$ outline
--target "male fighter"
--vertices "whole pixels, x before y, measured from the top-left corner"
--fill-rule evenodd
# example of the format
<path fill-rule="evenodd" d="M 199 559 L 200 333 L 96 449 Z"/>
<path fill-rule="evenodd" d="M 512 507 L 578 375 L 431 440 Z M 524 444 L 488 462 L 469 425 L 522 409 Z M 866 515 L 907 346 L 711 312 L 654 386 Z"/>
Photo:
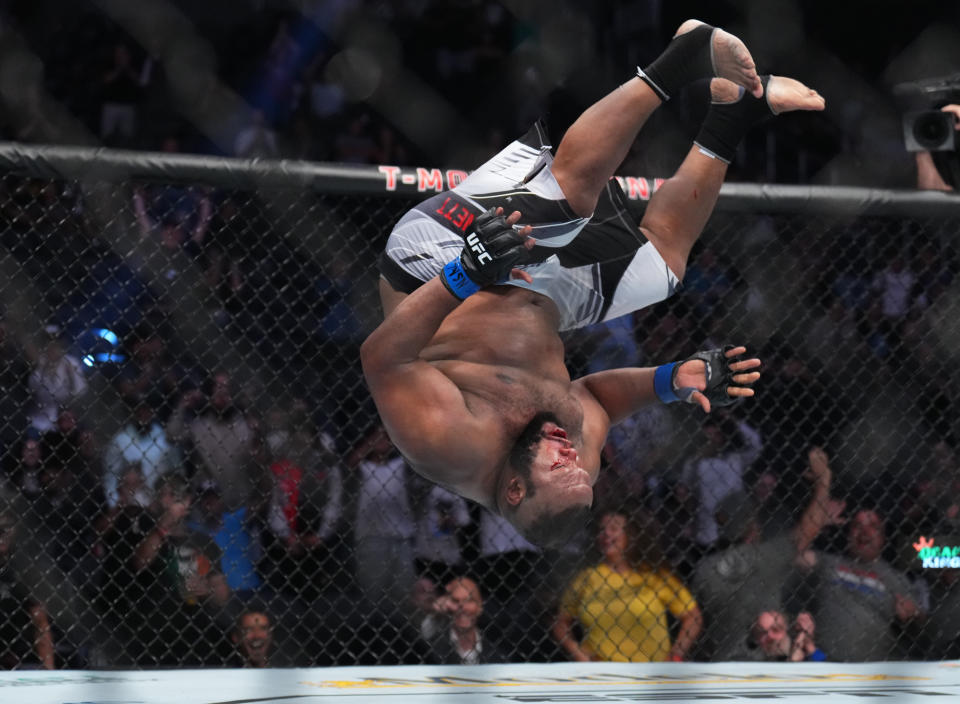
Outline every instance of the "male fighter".
<path fill-rule="evenodd" d="M 708 219 L 739 140 L 756 121 L 787 110 L 823 110 L 823 98 L 796 80 L 778 77 L 760 80 L 746 46 L 734 36 L 691 19 L 682 25 L 670 46 L 654 63 L 584 112 L 567 132 L 552 160 L 549 145 L 515 142 L 454 189 L 412 210 L 395 227 L 380 265 L 386 319 L 365 342 L 360 353 L 368 385 L 392 440 L 420 474 L 508 518 L 526 537 L 541 544 L 562 542 L 589 509 L 608 427 L 648 402 L 685 400 L 706 409 L 752 395 L 760 360 L 742 358 L 745 347 L 702 353 L 684 362 L 660 367 L 610 370 L 570 381 L 559 331 L 622 315 L 670 296 L 683 276 L 689 251 Z M 633 224 L 611 177 L 645 120 L 659 104 L 687 83 L 711 75 L 712 106 L 695 143 L 675 175 L 652 196 L 639 227 Z M 522 213 L 526 228 L 513 230 Z M 519 210 L 504 219 L 503 208 Z"/>

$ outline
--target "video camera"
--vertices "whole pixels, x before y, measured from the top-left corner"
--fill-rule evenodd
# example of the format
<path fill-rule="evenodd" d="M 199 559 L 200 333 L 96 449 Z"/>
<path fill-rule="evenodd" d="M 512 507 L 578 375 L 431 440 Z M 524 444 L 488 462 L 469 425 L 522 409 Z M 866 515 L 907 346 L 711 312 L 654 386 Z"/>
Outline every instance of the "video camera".
<path fill-rule="evenodd" d="M 907 151 L 911 152 L 930 151 L 956 151 L 957 145 L 954 115 L 938 110 L 942 106 L 949 103 L 960 103 L 960 73 L 900 84 L 894 87 L 893 92 L 901 108 L 904 140 Z"/>

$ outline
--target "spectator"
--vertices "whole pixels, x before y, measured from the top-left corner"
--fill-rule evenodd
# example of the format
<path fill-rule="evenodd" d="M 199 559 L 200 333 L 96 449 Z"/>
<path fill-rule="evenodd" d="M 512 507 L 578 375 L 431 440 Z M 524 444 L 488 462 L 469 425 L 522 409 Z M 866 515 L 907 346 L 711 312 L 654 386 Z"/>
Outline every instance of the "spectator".
<path fill-rule="evenodd" d="M 417 573 L 437 581 L 442 581 L 452 576 L 455 571 L 463 568 L 463 558 L 458 533 L 471 523 L 468 506 L 461 497 L 437 485 L 431 485 L 422 503 L 417 520 L 417 530 L 414 550 Z"/>
<path fill-rule="evenodd" d="M 883 316 L 890 326 L 894 326 L 904 319 L 911 310 L 913 303 L 912 298 L 917 278 L 913 271 L 907 266 L 906 256 L 899 251 L 894 253 L 888 264 L 876 276 L 872 284 L 872 290 L 880 295 L 879 305 Z"/>
<path fill-rule="evenodd" d="M 60 327 L 48 324 L 44 329 L 43 347 L 36 356 L 33 370 L 29 378 L 29 383 L 33 396 L 33 405 L 30 420 L 31 427 L 42 433 L 54 429 L 61 409 L 75 402 L 86 393 L 88 386 L 79 360 L 67 352 Z"/>
<path fill-rule="evenodd" d="M 767 661 L 823 661 L 827 659 L 826 654 L 816 646 L 814 637 L 815 633 L 815 624 L 811 615 L 807 612 L 801 612 L 797 617 L 792 628 L 788 629 L 786 616 L 781 611 L 765 611 L 759 614 L 750 631 L 748 650 L 752 651 L 753 659 Z"/>
<path fill-rule="evenodd" d="M 608 512 L 601 517 L 596 544 L 602 556 L 600 564 L 579 572 L 564 594 L 552 634 L 571 660 L 582 661 L 596 660 L 629 662 L 684 661 L 702 629 L 702 619 L 699 607 L 690 592 L 667 567 L 658 544 L 659 529 L 649 515 L 629 516 L 621 512 Z M 671 642 L 668 613 L 680 622 L 676 640 Z M 573 634 L 574 623 L 579 623 L 585 634 L 579 643 Z"/>
<path fill-rule="evenodd" d="M 477 623 L 483 613 L 483 600 L 478 584 L 468 577 L 456 577 L 445 585 L 445 594 L 434 600 L 433 611 L 438 622 L 434 637 L 430 641 L 430 651 L 428 662 L 434 664 L 458 664 L 471 665 L 509 662 L 508 658 L 495 641 L 483 632 Z"/>
<path fill-rule="evenodd" d="M 119 637 L 124 641 L 124 653 L 138 666 L 155 665 L 202 666 L 217 663 L 216 648 L 224 629 L 217 624 L 230 598 L 230 590 L 219 568 L 221 552 L 209 537 L 189 530 L 186 521 L 192 498 L 188 483 L 174 472 L 159 477 L 155 490 L 155 498 L 148 509 L 129 509 L 117 516 L 105 540 L 108 549 L 105 563 L 106 581 L 102 594 L 104 612 L 114 619 Z"/>
<path fill-rule="evenodd" d="M 255 521 L 256 517 L 245 505 L 232 512 L 225 510 L 219 486 L 213 480 L 206 480 L 200 487 L 198 498 L 193 507 L 192 515 L 186 526 L 192 531 L 206 535 L 220 548 L 219 571 L 223 574 L 232 593 L 240 600 L 246 601 L 256 595 L 262 584 L 255 567 L 260 556 L 260 545 L 259 532 Z"/>
<path fill-rule="evenodd" d="M 280 421 L 284 425 L 267 434 L 266 442 L 274 459 L 269 468 L 273 484 L 267 511 L 266 558 L 259 568 L 277 590 L 291 590 L 311 602 L 319 590 L 328 585 L 337 569 L 335 551 L 337 534 L 343 511 L 343 473 L 333 440 L 328 434 L 318 431 L 310 418 L 305 402 L 299 399 L 293 402 L 291 412 Z"/>
<path fill-rule="evenodd" d="M 23 437 L 16 451 L 9 456 L 6 469 L 6 478 L 9 486 L 17 490 L 29 498 L 34 498 L 40 493 L 40 474 L 42 466 L 43 449 L 36 433 L 30 433 Z"/>
<path fill-rule="evenodd" d="M 819 639 L 823 648 L 833 659 L 854 662 L 895 659 L 902 655 L 900 636 L 905 628 L 916 628 L 924 616 L 905 574 L 890 565 L 882 556 L 886 543 L 884 522 L 879 513 L 872 509 L 860 509 L 850 520 L 847 536 L 846 554 L 813 553 L 809 562 L 816 572 L 817 582 L 814 615 L 820 631 Z"/>
<path fill-rule="evenodd" d="M 214 480 L 221 489 L 225 510 L 233 512 L 245 506 L 259 506 L 270 494 L 270 479 L 255 460 L 253 453 L 254 434 L 242 410 L 235 405 L 229 374 L 221 370 L 208 378 L 202 390 L 190 390 L 185 392 L 167 424 L 167 434 L 175 442 L 192 450 L 197 461 L 195 481 Z"/>
<path fill-rule="evenodd" d="M 249 609 L 240 614 L 230 638 L 236 649 L 227 664 L 234 668 L 261 668 L 290 667 L 294 664 L 284 651 L 278 648 L 275 639 L 273 620 L 266 612 L 258 609 Z"/>
<path fill-rule="evenodd" d="M 130 146 L 137 129 L 137 105 L 141 96 L 140 72 L 134 68 L 129 47 L 121 42 L 113 46 L 112 63 L 101 79 L 101 95 L 102 101 L 100 121 L 100 138 L 114 146 Z"/>
<path fill-rule="evenodd" d="M 45 607 L 37 599 L 19 574 L 31 563 L 33 558 L 18 550 L 18 535 L 21 529 L 17 522 L 17 512 L 12 498 L 0 492 L 0 615 L 0 669 L 27 669 L 32 668 L 55 669 L 55 651 L 50 619 Z"/>
<path fill-rule="evenodd" d="M 154 410 L 144 398 L 134 403 L 132 415 L 128 423 L 108 441 L 104 461 L 103 488 L 108 506 L 112 508 L 118 504 L 118 487 L 122 475 L 132 467 L 137 467 L 142 477 L 144 486 L 148 494 L 152 491 L 158 478 L 179 464 L 174 450 L 168 442 L 164 429 L 156 419 Z"/>
<path fill-rule="evenodd" d="M 354 524 L 354 549 L 358 584 L 368 599 L 375 604 L 386 598 L 392 603 L 401 603 L 408 598 L 415 580 L 414 569 L 413 541 L 416 529 L 408 494 L 409 470 L 404 460 L 398 453 L 381 425 L 372 428 L 350 454 L 346 463 L 358 473 L 359 486 Z"/>
<path fill-rule="evenodd" d="M 170 282 L 182 273 L 179 268 L 181 259 L 177 255 L 182 251 L 195 258 L 199 256 L 212 214 L 212 206 L 208 197 L 202 196 L 195 198 L 179 189 L 169 188 L 153 193 L 154 208 L 160 210 L 159 214 L 152 213 L 147 203 L 148 193 L 142 186 L 135 186 L 133 200 L 136 219 L 141 239 L 146 242 L 151 242 L 163 252 L 166 258 L 164 264 L 167 268 L 159 273 Z"/>
<path fill-rule="evenodd" d="M 805 555 L 810 545 L 824 527 L 841 521 L 844 504 L 830 500 L 831 472 L 826 454 L 817 447 L 808 452 L 809 467 L 804 476 L 811 482 L 812 493 L 808 504 L 799 522 L 791 531 L 762 541 L 755 502 L 745 493 L 735 492 L 724 498 L 717 507 L 717 516 L 727 548 L 706 557 L 696 566 L 693 581 L 694 593 L 703 610 L 706 628 L 699 650 L 699 656 L 715 661 L 749 659 L 744 634 L 748 633 L 759 611 L 783 611 L 785 585 L 790 584 L 800 556 Z"/>
<path fill-rule="evenodd" d="M 743 490 L 744 474 L 761 452 L 762 446 L 759 433 L 744 421 L 735 422 L 728 417 L 713 415 L 704 420 L 702 428 L 705 441 L 701 446 L 696 457 L 688 459 L 683 468 L 678 493 L 696 506 L 696 541 L 702 550 L 710 550 L 719 536 L 715 513 L 719 502 L 730 493 Z M 739 436 L 740 444 L 736 443 L 735 435 Z"/>

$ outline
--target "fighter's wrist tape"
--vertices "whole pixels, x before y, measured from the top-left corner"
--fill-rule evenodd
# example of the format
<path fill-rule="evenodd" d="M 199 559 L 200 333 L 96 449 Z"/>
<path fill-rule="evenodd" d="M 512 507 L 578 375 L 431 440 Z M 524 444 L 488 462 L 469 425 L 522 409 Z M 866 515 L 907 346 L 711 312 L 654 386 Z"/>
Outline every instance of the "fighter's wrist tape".
<path fill-rule="evenodd" d="M 664 403 L 668 403 L 677 402 L 683 400 L 675 392 L 673 386 L 673 371 L 681 362 L 674 362 L 657 367 L 655 371 L 654 382 L 654 389 L 659 399 Z"/>
<path fill-rule="evenodd" d="M 453 296 L 462 301 L 471 295 L 479 291 L 481 287 L 468 277 L 463 268 L 459 256 L 449 262 L 444 266 L 440 276 L 443 283 Z"/>

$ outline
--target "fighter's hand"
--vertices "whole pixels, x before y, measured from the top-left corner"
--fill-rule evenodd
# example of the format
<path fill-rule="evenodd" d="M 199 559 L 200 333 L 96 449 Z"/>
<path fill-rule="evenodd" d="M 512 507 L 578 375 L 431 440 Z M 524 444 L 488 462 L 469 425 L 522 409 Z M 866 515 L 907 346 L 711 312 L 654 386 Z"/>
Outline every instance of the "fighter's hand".
<path fill-rule="evenodd" d="M 699 352 L 674 368 L 672 383 L 675 394 L 686 402 L 700 405 L 705 412 L 710 412 L 713 406 L 727 406 L 755 394 L 752 386 L 760 377 L 759 369 L 761 362 L 758 358 L 745 359 L 741 357 L 747 352 L 745 347 L 728 345 L 723 348 Z"/>
<path fill-rule="evenodd" d="M 511 275 L 529 282 L 533 281 L 530 276 L 516 267 L 529 261 L 529 251 L 534 243 L 529 226 L 518 230 L 513 227 L 522 215 L 516 210 L 508 217 L 503 217 L 503 209 L 498 207 L 485 212 L 476 219 L 473 230 L 467 236 L 460 257 L 447 264 L 440 277 L 450 292 L 461 300 L 480 289 L 507 280 Z"/>

